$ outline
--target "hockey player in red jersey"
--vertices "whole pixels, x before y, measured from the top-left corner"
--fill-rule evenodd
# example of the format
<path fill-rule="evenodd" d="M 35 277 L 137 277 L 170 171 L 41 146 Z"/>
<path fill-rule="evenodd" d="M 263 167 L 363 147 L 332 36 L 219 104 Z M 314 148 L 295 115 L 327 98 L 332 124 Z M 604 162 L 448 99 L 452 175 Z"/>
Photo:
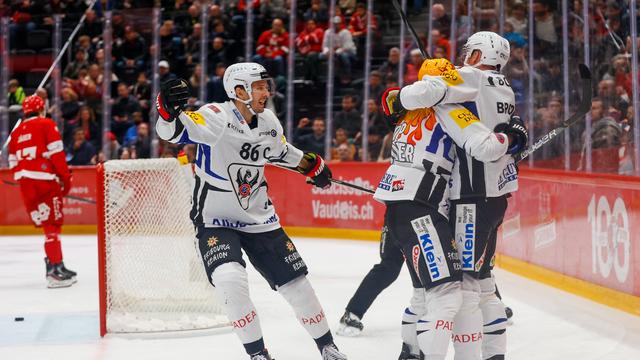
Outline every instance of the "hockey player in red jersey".
<path fill-rule="evenodd" d="M 13 131 L 8 147 L 9 153 L 9 165 L 15 178 L 19 183 L 22 196 L 28 214 L 35 226 L 43 229 L 45 236 L 45 249 L 46 277 L 49 288 L 67 287 L 76 282 L 76 273 L 67 269 L 64 265 L 59 236 L 63 220 L 63 197 L 69 192 L 71 185 L 71 175 L 66 162 L 62 140 L 55 122 L 51 119 L 44 117 L 45 104 L 41 97 L 33 95 L 26 98 L 23 102 L 24 121 Z"/>

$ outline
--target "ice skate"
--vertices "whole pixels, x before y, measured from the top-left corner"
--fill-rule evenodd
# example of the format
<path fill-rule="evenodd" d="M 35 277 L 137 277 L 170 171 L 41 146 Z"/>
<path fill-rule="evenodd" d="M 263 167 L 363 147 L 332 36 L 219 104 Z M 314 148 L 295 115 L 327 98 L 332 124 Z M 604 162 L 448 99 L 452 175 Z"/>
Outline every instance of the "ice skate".
<path fill-rule="evenodd" d="M 422 353 L 419 355 L 413 354 L 411 353 L 410 348 L 406 343 L 402 343 L 402 350 L 398 360 L 424 360 L 424 355 L 423 357 Z"/>
<path fill-rule="evenodd" d="M 322 359 L 325 360 L 345 360 L 347 359 L 346 355 L 345 355 L 340 352 L 335 344 L 328 344 L 323 347 L 322 352 Z"/>
<path fill-rule="evenodd" d="M 360 335 L 363 330 L 363 325 L 359 317 L 348 311 L 345 311 L 344 315 L 341 318 L 336 333 L 337 335 L 349 337 L 355 337 Z"/>
<path fill-rule="evenodd" d="M 49 259 L 45 257 L 46 272 L 47 286 L 49 288 L 57 288 L 68 287 L 77 282 L 74 274 L 76 273 L 65 268 L 62 262 L 53 266 L 49 261 Z"/>
<path fill-rule="evenodd" d="M 250 360 L 276 360 L 271 357 L 266 349 L 264 349 L 258 353 L 251 355 L 251 356 Z"/>

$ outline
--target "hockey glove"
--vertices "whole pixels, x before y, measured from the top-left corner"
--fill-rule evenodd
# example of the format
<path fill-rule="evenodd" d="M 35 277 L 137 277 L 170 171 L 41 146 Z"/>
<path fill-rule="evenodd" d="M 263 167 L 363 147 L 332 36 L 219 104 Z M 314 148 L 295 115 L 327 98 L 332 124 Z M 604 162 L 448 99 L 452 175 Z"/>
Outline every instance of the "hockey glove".
<path fill-rule="evenodd" d="M 394 126 L 398 121 L 407 111 L 402 105 L 399 97 L 400 91 L 400 87 L 392 87 L 386 89 L 382 96 L 382 105 L 383 111 L 386 116 L 391 119 Z"/>
<path fill-rule="evenodd" d="M 317 187 L 325 189 L 331 186 L 331 182 L 332 174 L 329 168 L 325 163 L 321 156 L 315 153 L 308 152 L 304 154 L 303 158 L 307 163 L 307 167 L 305 168 L 298 166 L 297 170 L 302 174 L 311 178 L 311 183 Z"/>
<path fill-rule="evenodd" d="M 508 135 L 510 141 L 509 143 L 509 147 L 507 151 L 508 154 L 516 154 L 523 150 L 527 147 L 528 141 L 528 133 L 524 123 L 519 116 L 513 115 L 508 123 L 498 124 L 494 130 L 496 132 L 501 132 Z"/>
<path fill-rule="evenodd" d="M 171 79 L 161 84 L 159 93 L 156 99 L 156 104 L 159 115 L 165 120 L 171 122 L 184 110 L 186 106 L 191 93 L 190 85 L 183 79 Z"/>
<path fill-rule="evenodd" d="M 65 177 L 60 180 L 62 184 L 62 193 L 63 197 L 67 195 L 70 192 L 71 188 L 71 177 L 70 175 L 66 177 Z"/>

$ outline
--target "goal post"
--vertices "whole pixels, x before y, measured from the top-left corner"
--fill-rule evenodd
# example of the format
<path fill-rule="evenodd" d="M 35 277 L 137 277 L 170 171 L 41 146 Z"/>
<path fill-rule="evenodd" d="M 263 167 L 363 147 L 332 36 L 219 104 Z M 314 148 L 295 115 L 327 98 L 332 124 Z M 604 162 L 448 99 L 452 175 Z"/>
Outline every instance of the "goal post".
<path fill-rule="evenodd" d="M 190 167 L 181 166 L 176 159 L 111 160 L 97 166 L 98 245 L 100 320 L 100 336 L 110 333 L 142 333 L 198 330 L 225 327 L 230 324 L 215 299 L 214 288 L 209 284 L 197 247 L 194 227 L 189 217 L 191 206 L 191 187 L 193 179 Z"/>

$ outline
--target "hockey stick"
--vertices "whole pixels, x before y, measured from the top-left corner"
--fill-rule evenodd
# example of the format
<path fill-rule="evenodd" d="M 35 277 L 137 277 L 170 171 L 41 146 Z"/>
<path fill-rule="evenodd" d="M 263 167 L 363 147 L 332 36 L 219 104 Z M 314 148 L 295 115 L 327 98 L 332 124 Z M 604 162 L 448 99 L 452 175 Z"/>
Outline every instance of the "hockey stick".
<path fill-rule="evenodd" d="M 371 194 L 375 194 L 375 191 L 371 189 L 367 188 L 341 180 L 340 180 L 332 178 L 329 180 L 333 183 L 345 186 Z M 274 164 L 276 163 L 270 163 L 270 165 L 286 170 L 300 174 L 297 170 L 285 166 Z M 310 182 L 310 178 L 308 178 L 307 183 L 312 184 L 312 182 Z"/>
<path fill-rule="evenodd" d="M 40 83 L 36 90 L 43 88 L 54 69 L 66 51 L 76 34 L 84 23 L 86 16 L 86 11 L 85 11 L 72 33 L 69 36 L 69 37 L 46 73 Z M 21 124 L 22 120 L 23 119 L 19 119 L 16 123 L 11 132 L 0 149 L 0 156 L 3 152 L 8 145 L 11 139 L 11 135 L 16 128 Z M 97 0 L 92 0 L 87 9 L 92 9 L 94 5 Z"/>
<path fill-rule="evenodd" d="M 96 204 L 96 201 L 89 199 L 81 197 L 79 197 L 71 195 L 65 195 L 64 197 L 69 199 L 78 201 L 91 204 Z M 6 180 L 2 180 L 3 183 L 12 186 L 19 186 L 19 184 L 18 183 Z"/>
<path fill-rule="evenodd" d="M 559 135 L 565 130 L 587 114 L 591 110 L 592 92 L 591 71 L 585 64 L 579 64 L 579 70 L 582 81 L 582 100 L 576 112 L 571 116 L 560 124 L 560 126 L 552 130 L 534 142 L 533 146 L 515 155 L 516 162 L 522 161 L 541 147 L 548 143 Z"/>
<path fill-rule="evenodd" d="M 414 28 L 409 21 L 397 0 L 391 0 L 394 7 L 398 12 L 401 18 L 409 30 L 416 44 L 422 55 L 426 59 L 431 59 L 432 57 L 424 47 L 417 34 Z"/>

